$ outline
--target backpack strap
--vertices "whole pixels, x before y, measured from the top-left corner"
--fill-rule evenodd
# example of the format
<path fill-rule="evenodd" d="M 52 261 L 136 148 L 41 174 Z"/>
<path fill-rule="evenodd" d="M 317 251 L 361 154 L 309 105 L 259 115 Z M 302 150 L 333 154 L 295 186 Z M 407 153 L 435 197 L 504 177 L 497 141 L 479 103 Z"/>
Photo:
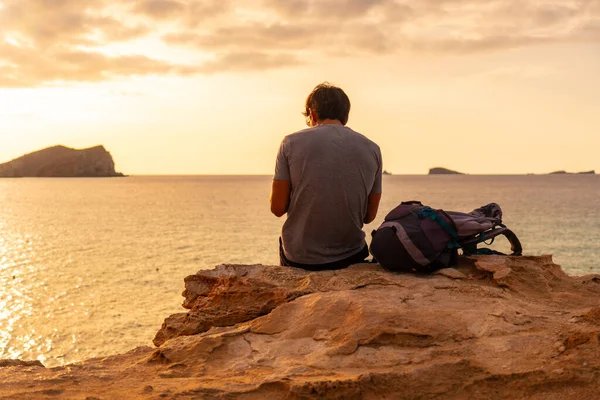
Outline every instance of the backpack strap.
<path fill-rule="evenodd" d="M 420 209 L 416 214 L 419 219 L 429 218 L 437 223 L 449 234 L 452 240 L 447 247 L 451 249 L 456 249 L 461 248 L 457 232 L 456 226 L 451 227 L 448 223 L 441 218 L 437 211 L 429 207 L 425 206 Z M 448 219 L 453 226 L 454 223 L 451 217 L 442 210 L 438 210 Z"/>
<path fill-rule="evenodd" d="M 505 236 L 511 245 L 512 256 L 522 256 L 522 246 L 516 234 L 503 225 L 498 225 L 500 226 L 478 234 L 465 240 L 460 241 L 460 246 L 464 249 L 465 253 L 472 254 L 481 254 L 477 248 L 477 244 L 488 240 L 493 239 L 497 236 L 501 235 Z"/>
<path fill-rule="evenodd" d="M 517 256 L 521 256 L 522 254 L 522 246 L 517 236 L 510 229 L 506 228 L 504 232 L 502 234 L 507 238 L 511 245 L 511 251 L 514 252 L 510 255 Z"/>

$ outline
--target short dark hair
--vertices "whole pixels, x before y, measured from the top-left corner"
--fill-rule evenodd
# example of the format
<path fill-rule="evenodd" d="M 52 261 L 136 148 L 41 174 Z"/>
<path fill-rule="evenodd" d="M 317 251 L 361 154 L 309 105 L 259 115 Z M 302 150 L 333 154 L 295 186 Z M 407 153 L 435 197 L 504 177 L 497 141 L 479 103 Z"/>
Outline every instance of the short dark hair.
<path fill-rule="evenodd" d="M 310 109 L 314 110 L 320 120 L 329 119 L 339 120 L 344 126 L 347 123 L 351 106 L 349 98 L 341 88 L 332 85 L 327 82 L 325 82 L 316 86 L 306 99 L 304 116 L 308 117 Z"/>

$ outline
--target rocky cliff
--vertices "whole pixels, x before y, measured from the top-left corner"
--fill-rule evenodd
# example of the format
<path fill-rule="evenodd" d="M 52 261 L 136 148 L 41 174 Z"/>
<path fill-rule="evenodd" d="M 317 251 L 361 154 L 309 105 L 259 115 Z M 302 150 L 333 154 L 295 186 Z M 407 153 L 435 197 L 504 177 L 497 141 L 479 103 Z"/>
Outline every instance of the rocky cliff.
<path fill-rule="evenodd" d="M 98 146 L 86 149 L 79 150 L 70 148 L 63 146 L 55 146 L 28 154 L 6 163 L 0 165 L 0 177 L 105 177 L 124 176 L 116 172 L 113 159 L 109 152 L 102 146 Z"/>
<path fill-rule="evenodd" d="M 569 277 L 549 257 L 516 257 L 484 256 L 462 260 L 457 268 L 443 270 L 432 276 L 388 273 L 375 264 L 361 264 L 340 271 L 310 272 L 292 268 L 256 265 L 225 265 L 185 278 L 184 304 L 187 312 L 168 317 L 155 339 L 156 348 L 139 348 L 128 353 L 50 370 L 35 363 L 26 365 L 16 361 L 0 362 L 0 398 L 125 399 L 129 398 L 230 399 L 452 399 L 526 398 L 531 399 L 599 398 L 600 388 L 600 276 Z"/>

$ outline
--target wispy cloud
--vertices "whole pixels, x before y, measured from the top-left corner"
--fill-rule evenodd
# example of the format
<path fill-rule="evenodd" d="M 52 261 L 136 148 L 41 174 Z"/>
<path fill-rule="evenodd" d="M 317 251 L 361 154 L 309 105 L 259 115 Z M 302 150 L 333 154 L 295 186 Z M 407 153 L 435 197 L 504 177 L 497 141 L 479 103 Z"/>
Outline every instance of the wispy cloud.
<path fill-rule="evenodd" d="M 101 81 L 120 76 L 175 73 L 184 74 L 190 73 L 189 67 L 171 64 L 140 55 L 129 55 L 112 57 L 96 52 L 91 52 L 74 49 L 66 46 L 53 49 L 49 51 L 38 51 L 7 44 L 0 44 L 0 52 L 3 62 L 0 66 L 0 87 L 26 87 L 37 86 L 45 82 L 66 81 L 73 81 L 90 82 Z"/>
<path fill-rule="evenodd" d="M 54 81 L 100 81 L 119 76 L 157 74 L 185 74 L 277 68 L 299 65 L 311 55 L 356 56 L 405 52 L 439 54 L 466 54 L 553 43 L 600 43 L 600 0 L 372 0 L 248 0 L 240 3 L 226 0 L 56 0 L 50 3 L 46 0 L 0 0 L 0 87 L 34 86 Z M 153 49 L 132 47 L 131 54 L 107 55 L 103 48 L 116 43 L 127 43 L 148 37 L 159 38 L 167 45 L 203 55 L 204 64 L 192 65 L 162 58 Z"/>
<path fill-rule="evenodd" d="M 303 64 L 294 54 L 274 54 L 258 52 L 246 52 L 226 53 L 221 55 L 217 55 L 214 59 L 205 63 L 199 67 L 199 72 L 206 73 L 211 73 L 246 70 L 263 70 Z"/>

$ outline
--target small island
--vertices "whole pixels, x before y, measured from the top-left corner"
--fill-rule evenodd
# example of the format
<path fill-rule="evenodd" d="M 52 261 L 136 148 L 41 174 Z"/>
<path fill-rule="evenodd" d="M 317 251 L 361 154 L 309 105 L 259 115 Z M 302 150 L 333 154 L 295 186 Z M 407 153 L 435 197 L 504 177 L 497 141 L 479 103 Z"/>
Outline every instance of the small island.
<path fill-rule="evenodd" d="M 562 170 L 558 171 L 555 171 L 548 174 L 551 175 L 595 175 L 595 170 L 579 172 L 573 173 Z"/>
<path fill-rule="evenodd" d="M 0 165 L 0 177 L 8 178 L 23 177 L 121 177 L 125 175 L 115 171 L 114 161 L 110 153 L 102 146 L 97 146 L 85 149 L 75 149 L 60 145 L 33 152 Z"/>
<path fill-rule="evenodd" d="M 435 167 L 430 169 L 428 174 L 431 175 L 466 175 L 463 173 L 444 168 L 440 167 Z"/>
<path fill-rule="evenodd" d="M 385 170 L 381 173 L 384 175 L 392 175 L 392 173 L 386 170 Z"/>

